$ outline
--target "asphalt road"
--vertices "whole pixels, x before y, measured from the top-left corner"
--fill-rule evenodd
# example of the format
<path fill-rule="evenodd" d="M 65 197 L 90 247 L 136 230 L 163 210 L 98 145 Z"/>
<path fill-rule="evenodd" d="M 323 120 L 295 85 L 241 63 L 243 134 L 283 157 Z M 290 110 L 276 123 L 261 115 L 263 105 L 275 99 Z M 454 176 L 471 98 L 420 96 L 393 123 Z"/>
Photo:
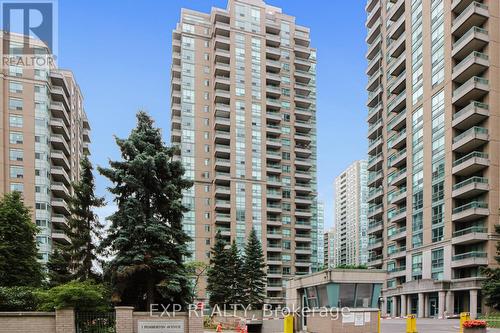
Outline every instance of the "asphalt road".
<path fill-rule="evenodd" d="M 417 320 L 417 329 L 419 333 L 450 333 L 459 332 L 459 320 L 453 319 L 433 319 L 421 318 Z M 381 323 L 381 333 L 400 333 L 406 331 L 406 319 L 383 319 Z M 500 333 L 500 329 L 494 329 L 490 328 L 487 333 Z"/>

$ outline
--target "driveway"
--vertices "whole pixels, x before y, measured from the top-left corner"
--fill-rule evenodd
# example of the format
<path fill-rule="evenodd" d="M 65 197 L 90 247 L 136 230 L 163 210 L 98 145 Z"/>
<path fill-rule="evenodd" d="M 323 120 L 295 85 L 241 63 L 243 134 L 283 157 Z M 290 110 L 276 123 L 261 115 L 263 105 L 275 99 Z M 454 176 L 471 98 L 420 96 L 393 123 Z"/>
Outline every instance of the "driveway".
<path fill-rule="evenodd" d="M 419 333 L 450 333 L 459 332 L 459 320 L 455 319 L 437 319 L 421 318 L 417 320 L 417 329 Z M 381 324 L 381 333 L 400 333 L 406 331 L 406 319 L 382 319 Z M 500 329 L 489 328 L 488 331 L 490 333 L 500 333 Z"/>

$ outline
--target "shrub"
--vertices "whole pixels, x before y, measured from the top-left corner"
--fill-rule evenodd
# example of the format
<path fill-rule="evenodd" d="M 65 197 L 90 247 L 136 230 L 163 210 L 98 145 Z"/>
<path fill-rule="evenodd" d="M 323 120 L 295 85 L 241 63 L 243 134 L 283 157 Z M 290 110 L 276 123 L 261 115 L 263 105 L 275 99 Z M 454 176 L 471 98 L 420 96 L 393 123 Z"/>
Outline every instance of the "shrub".
<path fill-rule="evenodd" d="M 468 320 L 463 323 L 463 327 L 468 328 L 486 328 L 487 326 L 486 321 L 482 320 Z"/>
<path fill-rule="evenodd" d="M 34 311 L 37 309 L 38 305 L 37 289 L 30 287 L 0 287 L 0 311 Z"/>
<path fill-rule="evenodd" d="M 105 286 L 89 281 L 79 282 L 81 281 L 71 281 L 67 283 L 57 286 L 45 291 L 41 291 L 37 293 L 39 300 L 38 310 L 43 311 L 53 311 L 54 309 L 69 308 L 73 308 L 80 311 L 105 311 L 109 310 L 111 306 L 110 301 L 109 292 Z"/>

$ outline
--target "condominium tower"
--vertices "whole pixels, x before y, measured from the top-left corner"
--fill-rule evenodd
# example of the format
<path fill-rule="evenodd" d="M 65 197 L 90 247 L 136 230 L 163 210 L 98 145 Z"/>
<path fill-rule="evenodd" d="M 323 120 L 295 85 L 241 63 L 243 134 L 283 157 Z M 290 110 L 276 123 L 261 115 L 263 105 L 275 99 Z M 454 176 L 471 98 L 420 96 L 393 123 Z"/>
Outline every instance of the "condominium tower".
<path fill-rule="evenodd" d="M 71 183 L 79 179 L 80 160 L 85 154 L 89 154 L 89 123 L 83 108 L 83 97 L 71 71 L 58 69 L 49 60 L 51 56 L 50 52 L 42 42 L 34 39 L 26 39 L 20 35 L 3 33 L 1 37 L 3 64 L 0 81 L 3 111 L 0 140 L 1 153 L 0 158 L 0 193 L 18 191 L 22 193 L 24 204 L 30 208 L 33 216 L 33 221 L 39 229 L 36 237 L 40 261 L 46 262 L 54 246 L 58 244 L 67 244 L 71 241 L 66 234 L 69 212 L 67 199 L 72 193 Z M 24 60 L 32 57 L 38 59 L 32 66 Z"/>
<path fill-rule="evenodd" d="M 395 315 L 415 313 L 419 316 L 437 316 L 468 311 L 474 316 L 485 308 L 481 292 L 481 267 L 495 265 L 495 245 L 498 239 L 493 227 L 498 223 L 499 195 L 499 96 L 499 29 L 500 3 L 496 0 L 473 1 L 469 0 L 394 0 L 389 1 L 369 0 L 366 5 L 367 17 L 368 98 L 369 178 L 369 266 L 388 270 L 387 282 L 383 291 L 383 310 Z"/>
<path fill-rule="evenodd" d="M 323 237 L 323 253 L 324 253 L 323 257 L 324 261 L 323 260 L 323 265 L 325 269 L 332 268 L 334 267 L 334 239 L 335 241 L 334 233 L 334 229 L 332 228 L 324 232 Z"/>
<path fill-rule="evenodd" d="M 183 9 L 172 39 L 171 142 L 180 147 L 180 156 L 186 170 L 186 176 L 194 181 L 194 186 L 184 193 L 184 204 L 191 210 L 184 215 L 183 227 L 193 239 L 190 249 L 195 260 L 208 261 L 215 234 L 219 231 L 228 242 L 235 241 L 241 251 L 252 228 L 256 230 L 261 241 L 267 264 L 267 303 L 283 304 L 283 278 L 309 273 L 318 263 L 318 245 L 316 186 L 315 50 L 310 47 L 309 29 L 295 24 L 295 18 L 282 13 L 281 9 L 267 5 L 259 0 L 230 0 L 226 9 L 213 8 L 209 14 Z M 202 284 L 198 297 L 205 298 Z"/>
<path fill-rule="evenodd" d="M 367 232 L 367 205 L 366 201 L 367 193 L 367 161 L 361 160 L 353 163 L 335 179 L 335 203 L 334 247 L 333 266 L 350 265 L 358 266 L 367 264 L 367 247 L 368 243 Z"/>

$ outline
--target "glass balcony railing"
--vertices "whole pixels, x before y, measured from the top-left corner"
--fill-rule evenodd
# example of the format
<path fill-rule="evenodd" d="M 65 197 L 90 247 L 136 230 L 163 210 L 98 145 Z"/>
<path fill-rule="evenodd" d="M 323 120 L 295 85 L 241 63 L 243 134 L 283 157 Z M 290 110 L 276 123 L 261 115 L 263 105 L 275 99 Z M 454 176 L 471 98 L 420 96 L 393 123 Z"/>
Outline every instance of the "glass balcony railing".
<path fill-rule="evenodd" d="M 481 152 L 477 151 L 474 151 L 460 158 L 453 162 L 453 166 L 455 166 L 459 165 L 468 160 L 475 158 L 488 159 L 489 157 L 490 156 L 486 153 Z"/>
<path fill-rule="evenodd" d="M 471 202 L 466 204 L 455 208 L 453 210 L 453 214 L 461 213 L 462 212 L 471 209 L 481 208 L 486 209 L 488 208 L 488 203 L 480 201 L 473 201 Z"/>
<path fill-rule="evenodd" d="M 477 184 L 488 184 L 488 178 L 487 178 L 476 176 L 470 178 L 458 183 L 453 186 L 453 190 L 457 190 L 466 186 L 470 184 L 476 183 Z"/>
<path fill-rule="evenodd" d="M 471 227 L 470 227 L 453 232 L 453 237 L 457 237 L 472 233 L 487 233 L 487 228 L 480 226 L 473 226 Z"/>
<path fill-rule="evenodd" d="M 452 258 L 453 261 L 461 260 L 471 258 L 487 258 L 487 254 L 486 252 L 478 251 L 472 251 L 470 252 L 459 254 L 454 255 Z"/>
<path fill-rule="evenodd" d="M 475 126 L 462 133 L 458 135 L 453 138 L 453 143 L 459 142 L 462 139 L 468 136 L 473 135 L 483 134 L 487 135 L 488 133 L 488 129 L 481 127 Z"/>

